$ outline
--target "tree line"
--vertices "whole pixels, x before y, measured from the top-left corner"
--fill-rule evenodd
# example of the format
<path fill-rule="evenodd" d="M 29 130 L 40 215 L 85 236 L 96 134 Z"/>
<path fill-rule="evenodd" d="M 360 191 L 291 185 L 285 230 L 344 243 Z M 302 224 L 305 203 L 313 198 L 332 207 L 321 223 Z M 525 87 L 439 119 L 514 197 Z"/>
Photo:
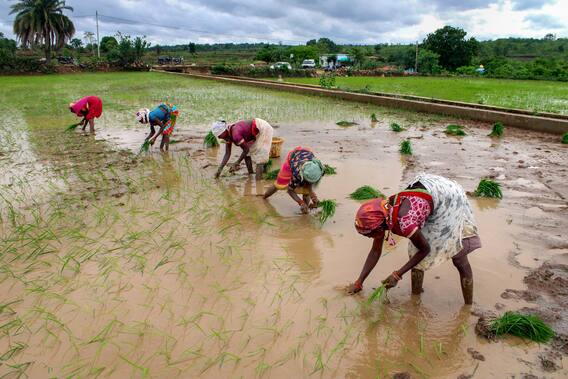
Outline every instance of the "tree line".
<path fill-rule="evenodd" d="M 328 38 L 311 39 L 304 45 L 291 45 L 256 43 L 189 44 L 169 46 L 151 46 L 142 36 L 132 37 L 119 32 L 114 36 L 103 36 L 98 47 L 93 32 L 85 32 L 82 39 L 75 37 L 75 25 L 63 12 L 74 10 L 63 0 L 20 0 L 11 6 L 11 14 L 15 14 L 13 29 L 21 46 L 0 34 L 0 71 L 40 71 L 50 67 L 54 52 L 66 55 L 73 53 L 77 57 L 88 56 L 93 63 L 99 63 L 96 52 L 103 53 L 103 62 L 122 67 L 130 67 L 141 63 L 145 53 L 152 51 L 158 55 L 185 52 L 192 54 L 211 52 L 246 52 L 252 60 L 268 62 L 287 61 L 298 67 L 304 59 L 318 60 L 319 56 L 326 54 L 332 57 L 340 53 L 348 54 L 354 67 L 360 70 L 391 69 L 398 70 L 412 70 L 416 68 L 418 73 L 434 75 L 442 74 L 479 75 L 502 78 L 527 79 L 543 79 L 568 81 L 568 39 L 548 34 L 541 39 L 509 38 L 482 42 L 468 36 L 465 30 L 447 25 L 431 33 L 417 45 L 404 44 L 348 45 L 338 44 Z M 42 65 L 32 54 L 23 54 L 43 49 L 46 65 Z"/>

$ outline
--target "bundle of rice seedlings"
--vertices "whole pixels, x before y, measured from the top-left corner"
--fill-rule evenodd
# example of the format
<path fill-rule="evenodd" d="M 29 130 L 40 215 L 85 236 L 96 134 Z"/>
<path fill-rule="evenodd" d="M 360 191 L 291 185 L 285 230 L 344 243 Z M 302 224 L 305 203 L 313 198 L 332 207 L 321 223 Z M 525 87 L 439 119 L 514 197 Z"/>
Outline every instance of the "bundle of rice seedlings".
<path fill-rule="evenodd" d="M 321 208 L 320 215 L 320 221 L 323 225 L 327 220 L 327 219 L 331 217 L 335 214 L 336 206 L 336 201 L 334 200 L 327 199 L 319 202 L 318 207 L 319 208 Z"/>
<path fill-rule="evenodd" d="M 279 173 L 279 169 L 274 169 L 276 170 L 268 171 L 266 172 L 264 176 L 265 179 L 268 180 L 275 180 L 277 177 Z"/>
<path fill-rule="evenodd" d="M 567 132 L 563 134 L 561 142 L 563 144 L 568 144 L 568 132 Z"/>
<path fill-rule="evenodd" d="M 180 143 L 183 141 L 177 140 L 170 140 L 169 144 L 172 145 L 170 144 L 175 144 Z"/>
<path fill-rule="evenodd" d="M 371 116 L 371 122 L 378 122 L 378 121 L 377 117 L 375 113 L 372 113 Z"/>
<path fill-rule="evenodd" d="M 382 285 L 375 289 L 372 294 L 371 294 L 367 300 L 367 304 L 371 305 L 374 301 L 378 300 L 380 301 L 385 294 L 386 294 L 387 290 L 386 286 L 383 283 Z"/>
<path fill-rule="evenodd" d="M 140 148 L 139 153 L 140 154 L 144 152 L 148 152 L 150 147 L 150 142 L 149 140 L 145 140 L 143 144 L 142 144 Z"/>
<path fill-rule="evenodd" d="M 214 134 L 210 131 L 206 136 L 204 139 L 204 146 L 210 148 L 219 146 L 219 142 Z"/>
<path fill-rule="evenodd" d="M 405 130 L 406 129 L 402 128 L 399 124 L 392 122 L 390 125 L 391 130 L 395 132 L 401 132 Z"/>
<path fill-rule="evenodd" d="M 498 198 L 502 198 L 502 192 L 500 186 L 500 184 L 496 182 L 489 179 L 482 179 L 479 183 L 477 188 L 474 192 L 475 196 L 481 197 Z"/>
<path fill-rule="evenodd" d="M 493 126 L 491 133 L 487 136 L 494 137 L 501 137 L 504 133 L 504 125 L 500 122 L 496 122 Z"/>
<path fill-rule="evenodd" d="M 324 174 L 327 175 L 334 175 L 338 172 L 336 172 L 336 168 L 328 165 L 326 164 L 324 164 Z"/>
<path fill-rule="evenodd" d="M 403 140 L 400 144 L 400 153 L 404 155 L 412 155 L 412 149 L 410 140 L 406 139 L 408 140 Z"/>
<path fill-rule="evenodd" d="M 342 120 L 335 123 L 339 126 L 346 127 L 347 127 L 355 125 L 359 125 L 355 122 Z"/>
<path fill-rule="evenodd" d="M 76 129 L 81 123 L 77 123 L 69 125 L 66 129 L 66 131 L 72 131 Z"/>
<path fill-rule="evenodd" d="M 554 331 L 537 316 L 533 315 L 526 315 L 508 311 L 499 318 L 493 317 L 480 317 L 476 327 L 476 331 L 489 339 L 505 334 L 509 334 L 532 340 L 539 343 L 545 343 L 551 340 L 555 335 Z"/>
<path fill-rule="evenodd" d="M 459 136 L 465 136 L 466 134 L 462 126 L 454 124 L 450 124 L 450 126 L 449 124 L 444 132 L 448 135 Z"/>
<path fill-rule="evenodd" d="M 366 185 L 365 185 L 361 187 L 360 187 L 350 194 L 350 198 L 354 199 L 355 200 L 368 200 L 376 198 L 385 198 L 385 196 L 378 190 L 370 186 Z"/>
<path fill-rule="evenodd" d="M 263 171 L 266 172 L 270 171 L 270 170 L 272 167 L 273 163 L 272 159 L 268 158 L 270 159 L 263 165 Z"/>

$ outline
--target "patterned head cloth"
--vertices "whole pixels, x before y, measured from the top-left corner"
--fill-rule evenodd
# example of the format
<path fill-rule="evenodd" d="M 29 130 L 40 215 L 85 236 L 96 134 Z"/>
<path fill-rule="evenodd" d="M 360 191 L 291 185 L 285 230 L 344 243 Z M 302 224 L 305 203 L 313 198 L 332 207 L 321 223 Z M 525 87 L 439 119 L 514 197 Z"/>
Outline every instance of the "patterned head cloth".
<path fill-rule="evenodd" d="M 308 182 L 313 184 L 319 182 L 324 173 L 323 167 L 320 161 L 314 158 L 313 160 L 306 162 L 302 165 L 301 172 L 302 179 Z"/>
<path fill-rule="evenodd" d="M 146 108 L 141 108 L 136 114 L 136 118 L 140 123 L 145 124 L 149 122 L 149 118 L 150 110 Z"/>
<path fill-rule="evenodd" d="M 358 232 L 363 235 L 366 235 L 381 227 L 386 219 L 387 213 L 386 206 L 387 200 L 379 198 L 373 199 L 362 204 L 356 214 L 355 221 L 355 227 Z"/>
<path fill-rule="evenodd" d="M 228 127 L 226 122 L 224 120 L 220 120 L 213 123 L 211 129 L 212 133 L 216 136 L 214 137 L 219 137 Z"/>

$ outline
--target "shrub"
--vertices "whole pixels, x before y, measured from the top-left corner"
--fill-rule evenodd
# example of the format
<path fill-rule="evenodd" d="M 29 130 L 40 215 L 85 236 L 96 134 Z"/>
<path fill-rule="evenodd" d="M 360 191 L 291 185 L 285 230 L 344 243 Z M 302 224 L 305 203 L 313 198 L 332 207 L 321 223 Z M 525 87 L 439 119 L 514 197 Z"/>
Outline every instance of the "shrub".
<path fill-rule="evenodd" d="M 567 132 L 563 134 L 561 142 L 563 143 L 561 144 L 568 144 L 568 132 Z"/>

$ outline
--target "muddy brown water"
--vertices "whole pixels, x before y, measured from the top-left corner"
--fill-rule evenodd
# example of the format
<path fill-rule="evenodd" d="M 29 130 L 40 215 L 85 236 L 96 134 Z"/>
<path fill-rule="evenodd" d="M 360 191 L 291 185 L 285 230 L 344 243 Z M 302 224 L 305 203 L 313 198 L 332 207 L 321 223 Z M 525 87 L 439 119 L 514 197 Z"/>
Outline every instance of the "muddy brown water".
<path fill-rule="evenodd" d="M 455 378 L 462 374 L 482 378 L 518 377 L 522 374 L 559 378 L 568 375 L 559 357 L 560 369 L 546 373 L 537 359 L 545 347 L 510 337 L 491 343 L 475 336 L 472 308 L 463 305 L 457 272 L 449 262 L 426 272 L 424 294 L 411 297 L 408 276 L 388 293 L 389 304 L 366 306 L 365 301 L 374 286 L 405 262 L 407 241 L 401 238 L 395 248 L 388 248 L 358 296 L 348 297 L 341 288 L 357 278 L 372 242 L 355 233 L 352 217 L 360 204 L 347 196 L 360 185 L 373 185 L 387 195 L 403 187 L 415 174 L 425 171 L 451 177 L 472 192 L 481 177 L 491 176 L 503 184 L 504 200 L 471 199 L 484 246 L 470 256 L 475 282 L 475 309 L 494 309 L 498 302 L 511 311 L 532 305 L 521 299 L 500 297 L 508 289 L 526 289 L 523 280 L 528 271 L 546 261 L 567 263 L 566 149 L 552 136 L 508 129 L 502 141 L 488 139 L 489 125 L 467 122 L 467 137 L 448 137 L 440 131 L 453 120 L 434 121 L 430 128 L 411 127 L 403 133 L 390 132 L 387 119 L 374 125 L 361 116 L 356 126 L 342 128 L 331 122 L 288 123 L 279 119 L 275 134 L 285 139 L 283 154 L 296 145 L 312 146 L 320 160 L 337 168 L 338 175 L 325 177 L 316 191 L 320 199 L 337 199 L 337 214 L 322 227 L 314 214 L 306 217 L 283 191 L 264 202 L 259 196 L 270 183 L 257 182 L 242 171 L 211 180 L 224 148 L 204 149 L 201 144 L 207 125 L 179 126 L 169 155 L 153 151 L 140 159 L 153 180 L 141 175 L 132 179 L 139 189 L 86 199 L 79 210 L 64 209 L 64 217 L 49 219 L 53 232 L 66 231 L 63 238 L 50 240 L 48 247 L 59 252 L 56 256 L 37 254 L 37 265 L 18 258 L 8 266 L 15 275 L 3 277 L 2 304 L 21 299 L 2 310 L 2 327 L 11 337 L 2 339 L 2 352 L 20 342 L 28 347 L 13 355 L 21 365 L 32 361 L 25 373 L 31 377 L 230 377 L 309 377 L 386 378 L 403 371 L 414 377 Z M 114 150 L 137 150 L 145 134 L 142 129 L 100 128 L 95 140 L 108 142 Z M 402 159 L 397 150 L 402 138 L 411 138 L 415 156 Z M 0 372 L 17 374 L 17 368 L 1 365 Z M 36 251 L 19 239 L 21 253 Z M 17 318 L 18 327 L 4 327 Z"/>

